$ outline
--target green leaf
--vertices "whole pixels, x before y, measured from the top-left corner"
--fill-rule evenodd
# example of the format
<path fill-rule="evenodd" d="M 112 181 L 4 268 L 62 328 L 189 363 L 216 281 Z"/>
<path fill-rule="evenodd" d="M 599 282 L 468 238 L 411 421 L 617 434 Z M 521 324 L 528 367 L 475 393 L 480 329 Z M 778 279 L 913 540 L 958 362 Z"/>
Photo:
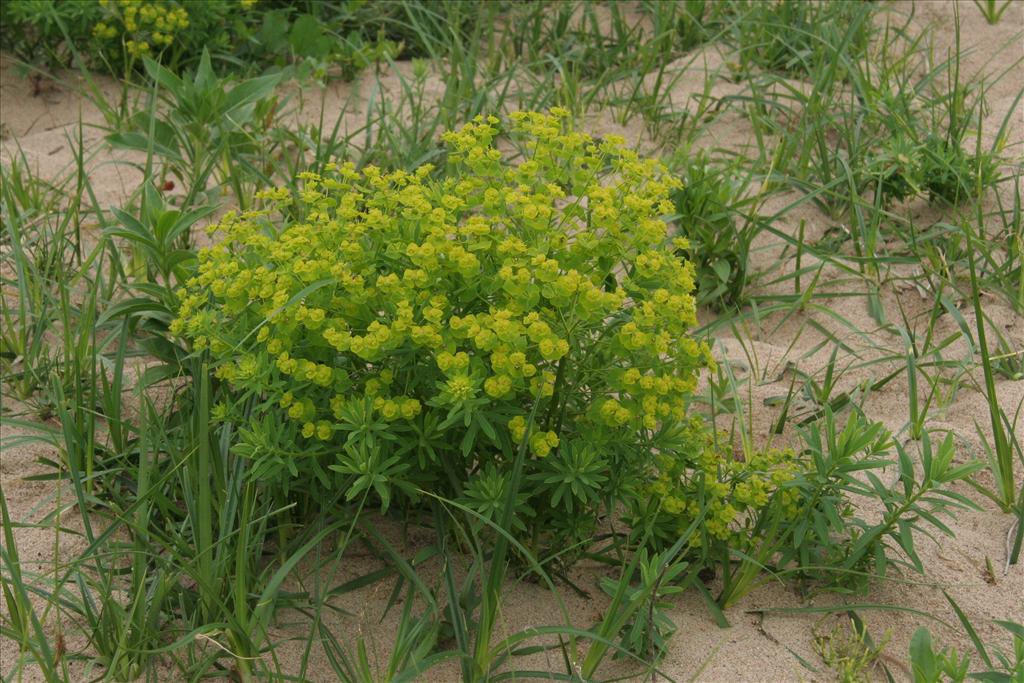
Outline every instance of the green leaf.
<path fill-rule="evenodd" d="M 176 214 L 176 219 L 166 234 L 164 243 L 169 245 L 185 232 L 191 228 L 195 223 L 211 215 L 217 211 L 218 207 L 214 205 L 192 209 L 183 213 L 174 212 L 170 212 Z"/>
<path fill-rule="evenodd" d="M 264 13 L 263 22 L 256 37 L 258 44 L 271 53 L 281 53 L 288 47 L 288 21 L 284 11 L 280 10 L 271 10 Z"/>
<path fill-rule="evenodd" d="M 137 151 L 147 154 L 151 148 L 154 154 L 178 163 L 185 163 L 176 147 L 170 147 L 142 133 L 127 132 L 129 133 L 114 133 L 106 136 L 105 140 L 115 148 Z"/>
<path fill-rule="evenodd" d="M 179 98 L 185 94 L 187 90 L 187 85 L 171 71 L 149 57 L 144 57 L 143 60 L 144 67 L 152 79 L 161 87 L 167 90 Z"/>
<path fill-rule="evenodd" d="M 939 673 L 935 656 L 932 646 L 931 635 L 927 628 L 920 627 L 913 634 L 910 645 L 910 657 L 915 683 L 933 683 L 938 680 Z"/>
<path fill-rule="evenodd" d="M 713 269 L 721 282 L 727 283 L 731 274 L 731 268 L 729 263 L 724 260 L 718 260 L 712 264 Z"/>
<path fill-rule="evenodd" d="M 96 324 L 99 327 L 114 319 L 123 318 L 129 319 L 139 317 L 151 317 L 168 321 L 171 314 L 164 303 L 145 297 L 138 297 L 118 302 L 106 309 L 99 317 Z"/>
<path fill-rule="evenodd" d="M 197 93 L 207 93 L 217 85 L 217 76 L 213 70 L 209 50 L 204 47 L 196 72 L 193 83 Z M 176 95 L 180 94 L 175 92 Z"/>
<path fill-rule="evenodd" d="M 1003 620 L 994 620 L 995 623 L 1007 630 L 1015 637 L 1024 640 L 1024 624 Z"/>
<path fill-rule="evenodd" d="M 233 87 L 227 94 L 224 105 L 224 112 L 227 116 L 247 105 L 254 104 L 271 96 L 275 88 L 281 79 L 281 73 L 249 79 Z"/>
<path fill-rule="evenodd" d="M 984 645 L 970 621 L 957 604 L 946 591 L 943 591 L 944 596 L 950 604 L 975 647 L 977 652 L 986 666 L 992 667 L 992 662 Z"/>
<path fill-rule="evenodd" d="M 997 671 L 987 671 L 968 674 L 968 678 L 974 680 L 983 681 L 987 683 L 1019 683 L 1020 678 L 1016 679 L 1012 678 L 1009 674 Z"/>
<path fill-rule="evenodd" d="M 138 242 L 155 249 L 159 247 L 152 232 L 137 219 L 119 208 L 113 207 L 111 210 L 114 215 L 122 224 L 122 228 L 111 227 L 104 230 L 105 233 L 118 235 Z"/>
<path fill-rule="evenodd" d="M 309 57 L 321 59 L 325 58 L 329 52 L 330 46 L 328 39 L 324 34 L 323 26 L 317 18 L 309 14 L 303 14 L 296 19 L 290 31 L 289 42 L 295 54 L 304 57 Z"/>
<path fill-rule="evenodd" d="M 913 524 L 906 520 L 901 519 L 898 523 L 900 545 L 911 561 L 919 573 L 924 573 L 924 568 L 914 548 L 913 530 Z"/>
<path fill-rule="evenodd" d="M 904 490 L 904 497 L 909 498 L 913 492 L 914 476 L 913 465 L 909 455 L 905 448 L 899 447 L 897 449 L 900 474 L 900 480 L 902 481 Z M 926 479 L 928 476 L 926 464 Z"/>

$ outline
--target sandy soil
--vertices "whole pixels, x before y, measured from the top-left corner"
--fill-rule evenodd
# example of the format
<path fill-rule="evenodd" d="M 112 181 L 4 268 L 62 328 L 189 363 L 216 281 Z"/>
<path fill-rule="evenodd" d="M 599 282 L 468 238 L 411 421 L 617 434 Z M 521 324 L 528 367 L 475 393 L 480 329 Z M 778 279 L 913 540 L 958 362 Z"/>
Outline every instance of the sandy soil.
<path fill-rule="evenodd" d="M 895 676 L 910 678 L 903 666 L 910 637 L 918 626 L 927 625 L 939 643 L 972 649 L 943 594 L 946 590 L 970 617 L 983 640 L 1005 648 L 1007 640 L 991 619 L 1024 620 L 1024 564 L 1006 568 L 1006 538 L 1012 519 L 982 500 L 982 511 L 963 512 L 949 523 L 956 537 L 920 542 L 919 553 L 929 575 L 876 582 L 868 595 L 850 598 L 850 603 L 895 605 L 935 615 L 944 623 L 893 610 L 859 610 L 875 640 L 890 636 L 885 658 Z M 832 680 L 814 648 L 815 637 L 828 634 L 842 619 L 838 616 L 759 614 L 753 610 L 841 604 L 837 595 L 801 596 L 792 588 L 772 582 L 726 612 L 732 628 L 718 629 L 693 590 L 676 600 L 671 615 L 679 629 L 661 669 L 677 680 L 730 681 Z M 128 156 L 112 154 L 102 143 L 104 114 L 76 91 L 76 75 L 33 96 L 33 85 L 20 77 L 11 59 L 0 61 L 0 151 L 4 161 L 20 154 L 41 177 L 57 178 L 74 171 L 74 142 L 81 133 L 87 152 L 87 167 L 102 207 L 121 205 L 137 187 L 141 177 Z M 807 374 L 822 373 L 832 347 L 818 348 L 822 336 L 808 325 L 814 320 L 837 335 L 865 360 L 902 354 L 900 339 L 876 328 L 862 298 L 838 297 L 820 301 L 821 307 L 784 320 L 770 317 L 748 327 L 742 340 L 722 332 L 715 354 L 750 379 L 753 433 L 763 444 L 778 413 L 765 402 L 788 392 L 794 366 Z M 1005 117 L 1024 78 L 1020 32 L 1024 25 L 1024 3 L 1015 3 L 997 26 L 989 26 L 970 2 L 960 7 L 965 70 L 972 79 L 1013 67 L 992 89 L 985 131 L 988 136 Z M 39 523 L 64 497 L 51 483 L 25 479 L 49 470 L 37 460 L 52 454 L 37 447 L 5 448 L 0 461 L 0 483 L 14 519 Z M 934 407 L 928 427 L 956 433 L 960 458 L 978 457 L 982 452 L 978 430 L 989 437 L 985 396 L 965 386 L 950 402 Z M 391 586 L 381 584 L 364 589 L 339 604 L 360 616 L 330 624 L 336 633 L 369 637 L 372 658 L 385 658 L 389 636 L 397 621 L 396 612 L 379 622 Z M 296 92 L 293 121 L 306 124 L 317 118 L 322 95 L 329 123 L 338 115 L 355 130 L 369 98 L 368 85 L 332 83 L 322 92 Z M 562 622 L 556 601 L 539 585 L 508 582 L 502 623 L 507 630 Z M 592 593 L 588 601 L 566 590 L 561 596 L 575 624 L 586 627 L 596 622 L 606 603 L 597 583 L 605 569 L 580 565 L 575 571 L 575 582 Z M 908 416 L 907 382 L 899 378 L 868 397 L 864 410 L 898 434 Z M 53 573 L 58 549 L 50 529 L 20 528 L 15 533 L 26 572 Z M 896 270 L 884 276 L 881 295 L 889 319 L 898 319 L 900 305 L 921 325 L 929 304 Z M 697 145 L 742 151 L 752 140 L 752 129 L 742 116 L 727 114 L 714 122 Z M 714 45 L 692 60 L 672 96 L 678 107 L 686 107 L 706 71 L 720 70 L 726 58 Z M 916 6 L 916 23 L 936 26 L 935 54 L 942 55 L 953 43 L 953 5 L 924 1 Z M 818 239 L 835 222 L 808 203 L 786 214 L 775 227 L 794 233 L 803 219 L 808 239 Z M 844 371 L 837 390 L 850 390 L 883 376 L 900 362 L 866 366 L 845 352 L 838 359 Z M 994 297 L 984 297 L 986 311 L 1016 348 L 1024 348 L 1024 320 Z M 640 125 L 618 126 L 609 112 L 594 112 L 585 126 L 595 133 L 618 131 L 645 148 L 653 143 Z M 335 576 L 322 578 L 333 586 L 375 568 L 372 558 L 348 557 Z M 1001 380 L 996 388 L 1001 402 L 1011 413 L 1024 399 L 1024 382 Z M 766 236 L 755 243 L 754 263 L 764 268 L 774 263 L 782 245 Z M 1020 105 L 1012 120 L 1009 154 L 1020 159 L 1024 121 Z M 48 615 L 50 628 L 63 632 L 70 649 L 84 640 L 74 627 Z M 283 668 L 297 667 L 303 645 L 284 644 L 279 650 Z M 316 656 L 307 677 L 313 681 L 333 680 L 325 660 Z M 922 202 L 902 208 L 917 220 L 935 219 L 934 211 Z M 15 653 L 10 642 L 0 640 L 1 669 L 8 671 Z M 560 661 L 537 654 L 524 668 L 557 668 Z M 68 557 L 81 543 L 65 533 L 60 539 L 59 554 Z M 715 96 L 742 93 L 743 84 L 718 81 Z M 100 77 L 95 84 L 108 99 L 117 100 L 118 86 Z M 796 195 L 771 197 L 763 212 L 770 213 L 796 199 Z M 866 337 L 839 326 L 829 310 L 870 332 Z M 423 680 L 458 680 L 455 668 L 440 668 Z M 283 614 L 278 629 L 282 637 L 298 634 Z M 60 521 L 74 528 L 82 522 L 66 511 Z M 941 334 L 956 332 L 953 321 L 940 322 Z M 795 435 L 788 429 L 775 443 L 794 443 Z M 5 409 L 22 412 L 16 401 L 4 396 Z M 970 308 L 961 309 L 970 326 L 976 324 Z M 312 579 L 298 571 L 293 587 Z M 416 550 L 415 532 L 406 544 L 410 555 Z M 849 280 L 831 285 L 848 291 L 854 284 Z M 427 90 L 440 93 L 440 84 L 431 78 Z M 384 78 L 385 86 L 398 86 L 392 73 Z M 799 664 L 798 656 L 817 668 L 817 673 Z M 833 279 L 843 277 L 833 267 L 825 270 Z M 910 5 L 899 4 L 893 10 L 906 13 Z M 964 344 L 950 353 L 969 354 Z M 90 677 L 79 666 L 74 676 Z"/>

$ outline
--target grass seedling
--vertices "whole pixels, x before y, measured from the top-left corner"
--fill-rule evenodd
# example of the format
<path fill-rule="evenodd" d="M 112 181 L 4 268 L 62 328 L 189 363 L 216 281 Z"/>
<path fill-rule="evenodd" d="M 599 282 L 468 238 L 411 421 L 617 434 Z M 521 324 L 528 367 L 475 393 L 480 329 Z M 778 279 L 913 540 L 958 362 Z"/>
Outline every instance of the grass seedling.
<path fill-rule="evenodd" d="M 909 428 L 911 440 L 920 441 L 924 433 L 927 420 L 935 401 L 941 398 L 942 370 L 956 366 L 954 362 L 943 361 L 941 351 L 960 338 L 963 333 L 955 333 L 933 346 L 935 325 L 942 309 L 940 305 L 942 294 L 941 290 L 937 293 L 936 304 L 932 308 L 925 333 L 922 337 L 909 329 L 910 322 L 902 308 L 903 325 L 897 329 L 904 342 L 909 404 Z M 924 378 L 926 393 L 922 401 L 920 379 Z M 930 369 L 933 375 L 927 374 Z M 928 361 L 931 356 L 934 360 Z"/>
<path fill-rule="evenodd" d="M 1016 493 L 1016 488 L 1014 476 L 1014 456 L 1009 438 L 1005 428 L 1005 416 L 1002 411 L 996 388 L 992 360 L 987 340 L 985 320 L 981 302 L 981 293 L 975 261 L 974 234 L 965 228 L 964 237 L 967 247 L 967 254 L 971 288 L 970 297 L 975 316 L 977 336 L 976 341 L 976 349 L 980 355 L 984 379 L 984 392 L 987 398 L 993 442 L 993 457 L 989 463 L 996 481 L 996 490 L 993 497 L 1006 511 L 1013 510 Z M 981 220 L 981 208 L 979 203 L 979 226 L 984 224 Z"/>
<path fill-rule="evenodd" d="M 982 0 L 973 0 L 975 5 L 989 24 L 994 25 L 998 24 L 1004 13 L 1013 5 L 1012 0 Z"/>
<path fill-rule="evenodd" d="M 0 583 L 7 613 L 0 623 L 0 634 L 18 644 L 18 657 L 23 660 L 27 658 L 39 667 L 45 682 L 52 683 L 67 680 L 67 672 L 52 648 L 50 638 L 30 598 L 33 588 L 23 573 L 17 544 L 13 532 L 15 525 L 9 514 L 6 497 L 0 486 L 0 522 L 2 526 L 4 543 L 0 550 Z M 21 671 L 26 662 L 22 661 L 17 670 Z"/>

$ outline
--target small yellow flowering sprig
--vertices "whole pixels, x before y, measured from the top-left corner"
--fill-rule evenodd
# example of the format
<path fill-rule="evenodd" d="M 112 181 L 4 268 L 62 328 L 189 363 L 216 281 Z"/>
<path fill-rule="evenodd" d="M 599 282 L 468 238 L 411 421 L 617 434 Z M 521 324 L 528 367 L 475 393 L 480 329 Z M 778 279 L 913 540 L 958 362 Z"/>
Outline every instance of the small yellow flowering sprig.
<path fill-rule="evenodd" d="M 324 173 L 303 173 L 295 197 L 285 187 L 260 192 L 263 208 L 227 214 L 213 230 L 222 239 L 199 253 L 198 269 L 179 292 L 180 306 L 170 329 L 212 358 L 216 376 L 240 391 L 274 400 L 309 442 L 341 443 L 352 437 L 351 406 L 370 406 L 374 416 L 398 433 L 414 429 L 428 448 L 437 480 L 447 481 L 451 471 L 468 473 L 488 461 L 505 467 L 508 452 L 524 441 L 537 462 L 556 456 L 567 441 L 606 455 L 623 492 L 649 479 L 650 437 L 668 424 L 686 419 L 686 400 L 700 370 L 713 364 L 708 347 L 688 337 L 695 322 L 693 267 L 681 257 L 662 217 L 674 211 L 668 195 L 680 185 L 658 161 L 639 157 L 616 135 L 598 139 L 574 129 L 567 111 L 555 108 L 548 113 L 518 112 L 505 121 L 483 116 L 442 137 L 449 150 L 447 169 L 424 166 L 412 172 L 330 164 Z M 511 161 L 497 146 L 498 137 L 509 139 L 522 152 Z"/>
<path fill-rule="evenodd" d="M 770 448 L 752 453 L 747 457 L 735 457 L 728 447 L 729 437 L 724 433 L 716 435 L 707 429 L 699 418 L 690 418 L 674 436 L 673 448 L 654 456 L 651 479 L 641 488 L 632 517 L 634 525 L 649 525 L 656 538 L 655 545 L 671 546 L 700 515 L 702 502 L 706 509 L 703 519 L 689 539 L 690 549 L 710 555 L 716 561 L 720 554 L 708 546 L 719 546 L 746 553 L 763 539 L 757 538 L 761 515 L 777 515 L 779 523 L 790 523 L 801 514 L 799 489 L 791 485 L 808 466 L 792 449 Z"/>
<path fill-rule="evenodd" d="M 112 41 L 120 36 L 129 55 L 136 58 L 162 50 L 172 45 L 175 40 L 175 35 L 189 26 L 189 16 L 187 10 L 175 2 L 163 0 L 154 1 L 138 0 L 100 0 L 100 4 L 107 12 L 107 20 L 97 23 L 93 28 L 93 37 L 103 41 Z"/>

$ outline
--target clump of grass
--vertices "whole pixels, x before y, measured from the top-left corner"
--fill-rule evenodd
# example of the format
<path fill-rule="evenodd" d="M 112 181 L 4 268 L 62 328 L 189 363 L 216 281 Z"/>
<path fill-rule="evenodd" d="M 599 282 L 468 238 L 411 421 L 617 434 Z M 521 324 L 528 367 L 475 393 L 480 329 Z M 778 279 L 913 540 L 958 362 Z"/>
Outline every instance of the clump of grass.
<path fill-rule="evenodd" d="M 803 2 L 796 0 L 782 0 L 778 2 L 730 2 L 727 10 L 733 15 L 731 34 L 727 34 L 739 51 L 739 72 L 746 74 L 754 68 L 797 76 L 812 75 L 835 54 L 837 47 L 842 50 L 842 60 L 855 60 L 867 53 L 870 33 L 870 19 L 874 10 L 869 4 L 857 3 Z M 843 71 L 848 68 L 844 63 L 838 67 Z"/>
<path fill-rule="evenodd" d="M 1014 4 L 1009 0 L 980 0 L 973 0 L 975 5 L 990 25 L 994 25 L 999 23 L 1003 14 Z"/>
<path fill-rule="evenodd" d="M 680 2 L 665 3 L 654 0 L 643 0 L 642 9 L 650 15 L 653 25 L 653 33 L 657 36 L 663 36 L 662 40 L 673 43 L 673 49 L 681 51 L 689 51 L 714 38 L 724 22 L 726 14 L 726 4 L 705 0 L 684 0 Z"/>

